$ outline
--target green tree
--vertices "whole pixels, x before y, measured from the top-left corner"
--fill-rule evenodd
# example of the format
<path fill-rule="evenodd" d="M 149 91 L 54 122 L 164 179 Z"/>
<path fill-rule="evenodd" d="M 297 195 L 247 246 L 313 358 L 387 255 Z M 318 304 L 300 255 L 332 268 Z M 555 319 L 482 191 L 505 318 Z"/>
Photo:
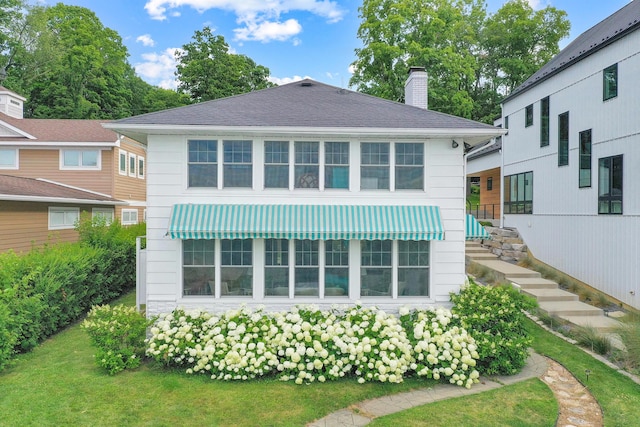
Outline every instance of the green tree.
<path fill-rule="evenodd" d="M 179 81 L 178 90 L 189 95 L 193 102 L 199 102 L 248 92 L 273 86 L 267 79 L 269 75 L 269 69 L 256 63 L 245 55 L 234 54 L 229 52 L 229 46 L 221 35 L 214 35 L 210 27 L 206 27 L 202 30 L 195 31 L 192 42 L 183 45 L 182 50 L 176 51 L 176 57 L 178 61 L 176 75 Z"/>

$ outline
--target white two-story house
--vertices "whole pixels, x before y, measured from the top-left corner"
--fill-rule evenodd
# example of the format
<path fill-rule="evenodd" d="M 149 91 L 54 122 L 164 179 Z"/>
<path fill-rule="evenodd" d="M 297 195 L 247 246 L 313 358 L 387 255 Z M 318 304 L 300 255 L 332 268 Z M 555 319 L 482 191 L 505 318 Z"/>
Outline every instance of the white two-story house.
<path fill-rule="evenodd" d="M 504 225 L 517 228 L 535 257 L 613 297 L 623 304 L 640 309 L 640 162 L 640 30 L 640 1 L 633 1 L 581 35 L 503 101 L 503 122 L 509 133 L 503 137 Z"/>
<path fill-rule="evenodd" d="M 359 301 L 393 309 L 401 305 L 445 303 L 465 280 L 464 244 L 465 240 L 464 147 L 481 143 L 503 132 L 491 126 L 427 110 L 427 77 L 424 70 L 412 70 L 407 85 L 407 99 L 418 106 L 406 105 L 307 80 L 237 96 L 129 118 L 104 125 L 109 129 L 147 144 L 147 311 L 151 314 L 170 311 L 178 306 L 220 311 L 244 303 L 279 309 L 310 302 L 322 306 Z"/>

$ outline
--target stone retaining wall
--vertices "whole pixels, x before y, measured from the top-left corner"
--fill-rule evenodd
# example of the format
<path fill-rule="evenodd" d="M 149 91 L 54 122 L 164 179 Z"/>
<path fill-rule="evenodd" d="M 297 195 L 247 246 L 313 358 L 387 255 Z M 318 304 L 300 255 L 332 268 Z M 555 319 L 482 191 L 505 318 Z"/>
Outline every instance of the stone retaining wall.
<path fill-rule="evenodd" d="M 498 256 L 501 260 L 509 262 L 517 262 L 527 255 L 527 247 L 523 242 L 517 230 L 513 228 L 502 228 L 485 226 L 485 230 L 492 235 L 492 240 L 483 240 L 483 246 L 489 249 L 494 254 Z"/>

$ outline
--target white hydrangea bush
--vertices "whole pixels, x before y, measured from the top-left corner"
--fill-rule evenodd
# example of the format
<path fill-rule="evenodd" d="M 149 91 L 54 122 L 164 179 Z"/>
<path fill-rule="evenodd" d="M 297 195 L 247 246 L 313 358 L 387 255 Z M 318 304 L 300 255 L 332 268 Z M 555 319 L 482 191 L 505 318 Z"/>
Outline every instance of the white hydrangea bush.
<path fill-rule="evenodd" d="M 479 373 L 475 368 L 479 356 L 475 340 L 462 328 L 454 324 L 453 320 L 457 320 L 455 315 L 445 308 L 431 309 L 421 309 L 409 310 L 403 307 L 400 311 L 400 319 L 408 334 L 412 347 L 414 360 L 411 366 L 418 376 L 424 376 L 438 380 L 444 380 L 456 385 L 468 388 L 479 381 Z"/>

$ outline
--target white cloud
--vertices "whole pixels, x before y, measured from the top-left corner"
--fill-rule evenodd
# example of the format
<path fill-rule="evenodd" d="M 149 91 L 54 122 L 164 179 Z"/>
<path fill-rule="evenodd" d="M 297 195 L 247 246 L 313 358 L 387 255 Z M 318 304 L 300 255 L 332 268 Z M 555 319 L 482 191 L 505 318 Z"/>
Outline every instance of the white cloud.
<path fill-rule="evenodd" d="M 303 77 L 296 75 L 292 77 L 277 78 L 279 77 L 270 76 L 269 75 L 268 80 L 277 85 L 282 85 L 298 81 L 305 79 L 312 79 L 311 77 L 307 76 Z"/>
<path fill-rule="evenodd" d="M 348 71 L 348 73 L 353 75 L 354 73 L 355 75 L 356 69 L 356 68 L 354 64 L 350 64 L 347 71 Z"/>
<path fill-rule="evenodd" d="M 535 10 L 539 9 L 541 5 L 541 0 L 528 0 L 528 3 L 531 8 Z"/>
<path fill-rule="evenodd" d="M 138 36 L 135 42 L 139 42 L 143 44 L 143 46 L 149 46 L 153 47 L 155 45 L 155 41 L 153 40 L 149 34 L 143 34 L 145 35 Z"/>
<path fill-rule="evenodd" d="M 177 83 L 175 76 L 176 64 L 175 53 L 178 48 L 167 48 L 164 52 L 158 53 L 147 53 L 142 55 L 144 62 L 139 63 L 134 66 L 137 74 L 150 83 L 168 89 L 177 89 Z"/>
<path fill-rule="evenodd" d="M 234 30 L 238 40 L 246 40 L 266 42 L 273 40 L 284 41 L 300 33 L 303 29 L 296 19 L 288 19 L 282 22 L 280 16 L 292 12 L 307 12 L 324 18 L 330 23 L 338 22 L 344 17 L 346 10 L 339 6 L 337 1 L 333 0 L 146 0 L 145 9 L 152 19 L 165 20 L 169 16 L 176 16 L 180 14 L 176 9 L 183 7 L 190 7 L 201 13 L 211 9 L 219 9 L 236 14 L 236 22 L 242 26 Z M 294 39 L 294 45 L 300 44 L 298 40 Z"/>

